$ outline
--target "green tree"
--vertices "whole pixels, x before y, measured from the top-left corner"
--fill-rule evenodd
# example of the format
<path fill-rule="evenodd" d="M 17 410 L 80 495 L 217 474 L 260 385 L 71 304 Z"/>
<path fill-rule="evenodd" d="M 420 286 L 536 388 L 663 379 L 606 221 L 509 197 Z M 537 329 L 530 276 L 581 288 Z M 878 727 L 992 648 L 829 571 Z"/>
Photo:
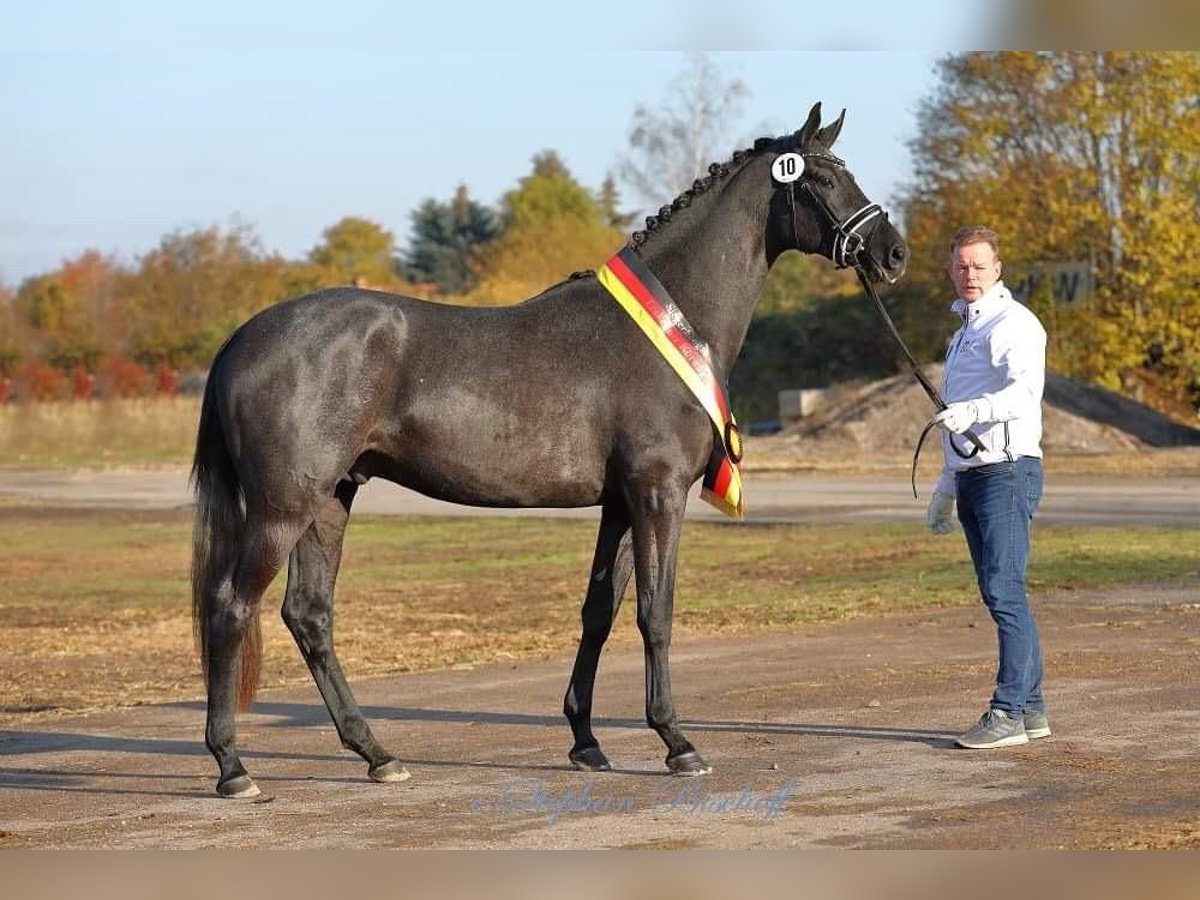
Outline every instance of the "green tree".
<path fill-rule="evenodd" d="M 470 198 L 465 185 L 460 185 L 449 203 L 441 203 L 429 198 L 412 214 L 412 238 L 402 260 L 405 276 L 416 281 L 433 282 L 443 293 L 461 293 L 473 284 L 474 278 L 469 266 L 471 255 L 476 248 L 495 237 L 497 229 L 494 212 Z"/>
<path fill-rule="evenodd" d="M 472 267 L 480 283 L 466 296 L 470 302 L 483 303 L 515 302 L 562 279 L 572 271 L 598 265 L 624 242 L 624 235 L 608 224 L 605 214 L 590 191 L 575 180 L 557 153 L 548 149 L 534 156 L 531 173 L 503 197 L 501 215 L 502 229 L 497 238 L 482 247 Z"/>
<path fill-rule="evenodd" d="M 309 261 L 321 269 L 329 283 L 353 283 L 360 278 L 373 285 L 384 286 L 395 281 L 395 241 L 392 233 L 376 223 L 366 219 L 355 217 L 345 217 L 323 232 L 323 240 L 309 252 Z"/>
<path fill-rule="evenodd" d="M 809 310 L 824 300 L 861 295 L 861 289 L 851 269 L 838 270 L 826 259 L 797 252 L 787 252 L 780 257 L 772 267 L 755 310 L 755 317 L 771 316 Z"/>
<path fill-rule="evenodd" d="M 502 228 L 505 233 L 515 230 L 535 228 L 551 221 L 567 219 L 574 220 L 582 226 L 604 225 L 604 215 L 592 194 L 575 180 L 555 150 L 545 150 L 533 156 L 531 173 L 520 180 L 518 187 L 504 195 L 501 209 Z"/>
<path fill-rule="evenodd" d="M 0 285 L 0 379 L 11 377 L 25 358 L 27 344 L 22 333 L 24 329 L 19 322 L 14 306 L 15 297 L 9 289 Z"/>
<path fill-rule="evenodd" d="M 1097 279 L 1092 303 L 1085 309 L 1057 309 L 1046 295 L 1032 300 L 1050 330 L 1050 365 L 1066 374 L 1128 393 L 1148 389 L 1145 399 L 1165 406 L 1186 399 L 1200 409 L 1200 258 L 1200 218 L 1196 214 L 1200 179 L 1200 52 L 1054 52 L 957 53 L 939 63 L 939 86 L 919 111 L 919 134 L 912 144 L 916 172 L 905 203 L 905 221 L 913 253 L 908 289 L 932 298 L 910 318 L 915 326 L 930 321 L 944 335 L 946 245 L 956 227 L 983 221 L 1002 233 L 1008 271 L 1032 262 L 1089 260 Z M 924 347 L 930 355 L 938 344 L 926 325 Z"/>
<path fill-rule="evenodd" d="M 70 320 L 80 314 L 80 303 L 67 289 L 57 274 L 46 274 L 29 278 L 20 286 L 17 296 L 17 304 L 19 311 L 33 329 L 45 333 L 55 333 L 66 327 Z"/>

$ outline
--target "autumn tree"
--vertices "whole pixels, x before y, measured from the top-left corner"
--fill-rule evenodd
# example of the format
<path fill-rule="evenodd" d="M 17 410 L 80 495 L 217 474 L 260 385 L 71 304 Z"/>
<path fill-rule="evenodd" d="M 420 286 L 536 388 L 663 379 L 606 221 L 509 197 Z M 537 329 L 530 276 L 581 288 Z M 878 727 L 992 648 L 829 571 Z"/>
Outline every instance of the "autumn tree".
<path fill-rule="evenodd" d="M 130 274 L 119 287 L 122 309 L 130 322 L 129 351 L 142 362 L 157 365 L 166 360 L 171 366 L 206 365 L 225 338 L 251 314 L 296 292 L 289 264 L 276 255 L 265 253 L 255 233 L 247 225 L 226 229 L 215 226 L 188 232 L 178 231 L 163 237 L 159 246 L 142 257 L 137 271 Z"/>
<path fill-rule="evenodd" d="M 345 217 L 324 231 L 322 241 L 309 252 L 309 261 L 319 268 L 327 284 L 351 284 L 360 279 L 373 286 L 384 287 L 396 282 L 395 263 L 395 243 L 393 234 L 375 222 L 360 217 Z"/>
<path fill-rule="evenodd" d="M 711 163 L 728 157 L 733 150 L 730 128 L 751 92 L 740 79 L 730 78 L 704 53 L 689 54 L 686 67 L 671 83 L 666 101 L 657 109 L 641 105 L 635 109 L 629 139 L 630 149 L 620 160 L 618 174 L 652 210 L 668 202 L 703 176 Z"/>
<path fill-rule="evenodd" d="M 20 324 L 14 308 L 15 295 L 9 290 L 0 284 L 0 379 L 10 378 L 27 355 Z"/>
<path fill-rule="evenodd" d="M 605 215 L 590 191 L 575 180 L 557 153 L 548 149 L 534 157 L 531 173 L 503 197 L 501 207 L 501 231 L 497 238 L 481 248 L 473 268 L 480 282 L 466 297 L 470 302 L 487 303 L 515 302 L 566 277 L 574 270 L 597 267 L 623 243 L 624 235 L 609 225 Z"/>
<path fill-rule="evenodd" d="M 80 368 L 93 373 L 102 358 L 112 352 L 121 339 L 115 297 L 120 272 L 114 261 L 93 250 L 89 250 L 53 271 L 27 279 L 18 290 L 13 311 L 26 333 L 30 351 L 46 362 L 65 370 Z"/>
<path fill-rule="evenodd" d="M 939 86 L 919 111 L 919 134 L 911 145 L 916 171 L 904 205 L 908 237 L 913 250 L 908 289 L 937 299 L 910 318 L 914 326 L 941 320 L 946 300 L 945 264 L 949 239 L 957 226 L 982 222 L 996 227 L 1004 240 L 1007 275 L 1035 262 L 1088 261 L 1093 267 L 1096 289 L 1087 308 L 1067 310 L 1042 294 L 1031 301 L 1049 327 L 1049 364 L 1065 374 L 1135 394 L 1147 387 L 1147 399 L 1167 408 L 1185 401 L 1200 409 L 1200 241 L 1196 200 L 1200 183 L 1200 54 L 1193 52 L 1054 52 L 958 53 L 939 62 Z M 935 345 L 927 326 L 925 347 L 931 354 Z"/>
<path fill-rule="evenodd" d="M 465 185 L 460 185 L 449 203 L 441 203 L 431 198 L 426 200 L 412 214 L 412 236 L 407 250 L 403 255 L 403 272 L 412 281 L 435 283 L 440 291 L 446 293 L 460 293 L 471 287 L 475 280 L 469 265 L 473 252 L 496 235 L 497 225 L 492 210 L 470 198 Z"/>

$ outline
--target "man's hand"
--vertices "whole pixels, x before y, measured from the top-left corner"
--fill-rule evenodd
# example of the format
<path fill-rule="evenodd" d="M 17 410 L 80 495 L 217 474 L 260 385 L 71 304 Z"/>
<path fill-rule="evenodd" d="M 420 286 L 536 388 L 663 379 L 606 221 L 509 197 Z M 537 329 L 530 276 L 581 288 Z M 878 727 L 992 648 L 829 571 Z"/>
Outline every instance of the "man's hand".
<path fill-rule="evenodd" d="M 978 401 L 970 401 L 951 403 L 935 417 L 935 421 L 942 425 L 946 430 L 955 434 L 961 434 L 967 431 L 969 427 L 980 419 L 980 405 Z"/>
<path fill-rule="evenodd" d="M 932 496 L 927 511 L 927 523 L 930 531 L 935 534 L 947 534 L 954 531 L 955 498 L 950 495 L 935 491 Z"/>

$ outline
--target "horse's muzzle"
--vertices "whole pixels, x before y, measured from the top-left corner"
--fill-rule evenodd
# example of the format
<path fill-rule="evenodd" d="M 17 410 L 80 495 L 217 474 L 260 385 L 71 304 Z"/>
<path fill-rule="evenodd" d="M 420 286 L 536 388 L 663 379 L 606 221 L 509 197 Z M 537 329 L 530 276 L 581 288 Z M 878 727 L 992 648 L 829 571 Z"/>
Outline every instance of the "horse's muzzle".
<path fill-rule="evenodd" d="M 909 255 L 906 243 L 893 226 L 885 222 L 871 233 L 864 247 L 858 255 L 858 264 L 863 267 L 873 282 L 885 282 L 893 285 L 901 278 L 906 270 Z"/>

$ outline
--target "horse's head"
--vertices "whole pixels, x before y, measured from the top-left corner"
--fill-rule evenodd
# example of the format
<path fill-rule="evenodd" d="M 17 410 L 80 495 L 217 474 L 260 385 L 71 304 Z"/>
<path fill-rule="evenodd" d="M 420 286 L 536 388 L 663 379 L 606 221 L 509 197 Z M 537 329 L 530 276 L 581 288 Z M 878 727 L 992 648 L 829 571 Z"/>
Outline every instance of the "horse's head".
<path fill-rule="evenodd" d="M 815 103 L 803 127 L 792 135 L 780 139 L 770 170 L 776 186 L 770 204 L 767 240 L 770 260 L 783 251 L 794 248 L 806 253 L 818 253 L 832 260 L 838 267 L 861 266 L 873 281 L 896 282 L 906 269 L 907 245 L 880 206 L 867 199 L 843 161 L 829 151 L 843 127 L 845 111 L 830 125 L 821 128 L 821 103 Z"/>

